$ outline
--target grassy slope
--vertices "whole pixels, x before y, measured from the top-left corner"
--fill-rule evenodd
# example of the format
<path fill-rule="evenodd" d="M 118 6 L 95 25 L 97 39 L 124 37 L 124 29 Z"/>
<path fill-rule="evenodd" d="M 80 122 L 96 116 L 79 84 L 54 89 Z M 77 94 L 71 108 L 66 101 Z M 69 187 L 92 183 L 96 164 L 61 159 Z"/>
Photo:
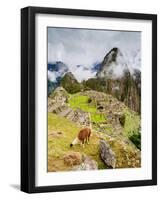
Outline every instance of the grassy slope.
<path fill-rule="evenodd" d="M 70 95 L 70 99 L 69 101 L 70 107 L 75 108 L 73 109 L 80 108 L 82 110 L 87 111 L 85 112 L 90 112 L 92 113 L 97 111 L 96 108 L 96 106 L 94 105 L 90 105 L 89 107 L 88 100 L 89 98 L 90 97 L 77 94 L 73 94 L 75 95 Z"/>
<path fill-rule="evenodd" d="M 126 118 L 124 129 L 124 133 L 126 136 L 130 136 L 132 132 L 133 131 L 137 131 L 138 127 L 139 129 L 140 123 L 140 116 L 136 113 L 132 111 L 131 110 L 131 113 L 129 109 L 125 109 L 124 111 Z"/>
<path fill-rule="evenodd" d="M 51 113 L 48 113 L 48 135 L 49 133 L 48 140 L 48 171 L 59 171 L 70 170 L 70 167 L 64 165 L 64 163 L 62 158 L 65 153 L 71 151 L 75 151 L 79 152 L 84 153 L 91 156 L 91 158 L 92 158 L 98 162 L 99 169 L 100 168 L 104 168 L 106 167 L 102 161 L 99 156 L 98 142 L 99 142 L 97 135 L 93 134 L 91 137 L 89 145 L 85 145 L 85 147 L 83 150 L 82 146 L 78 145 L 71 148 L 69 145 L 77 135 L 79 130 L 81 129 L 72 122 L 67 119 Z M 53 136 L 49 134 L 53 132 L 53 131 L 62 132 L 63 134 L 57 137 L 53 137 Z"/>
<path fill-rule="evenodd" d="M 49 135 L 48 138 L 48 171 L 65 171 L 70 170 L 70 167 L 66 166 L 63 161 L 63 155 L 70 151 L 75 151 L 87 154 L 89 156 L 93 159 L 97 161 L 99 169 L 103 169 L 107 168 L 100 158 L 99 153 L 99 140 L 98 133 L 92 133 L 91 140 L 89 145 L 86 145 L 84 149 L 79 145 L 75 146 L 71 148 L 69 146 L 70 144 L 77 135 L 77 134 L 80 129 L 76 124 L 66 119 L 52 113 L 48 113 L 48 131 Z M 110 142 L 111 147 L 116 154 L 117 160 L 117 168 L 124 167 L 140 167 L 140 159 L 136 156 L 137 150 L 134 146 L 130 144 L 128 145 L 123 138 L 129 135 L 131 131 L 135 130 L 139 127 L 140 121 L 140 117 L 134 112 L 127 108 L 122 111 L 126 116 L 126 120 L 125 125 L 123 129 L 124 136 L 113 137 L 108 130 L 109 135 L 100 133 L 104 138 Z M 70 95 L 69 104 L 73 109 L 79 108 L 87 112 L 90 112 L 91 116 L 93 122 L 103 122 L 105 119 L 103 115 L 99 113 L 96 108 L 96 104 L 92 103 L 91 102 L 90 107 L 88 102 L 89 98 L 88 96 L 83 96 L 78 94 Z M 63 134 L 57 137 L 53 137 L 50 133 L 54 132 L 62 132 Z M 109 140 L 111 136 L 112 136 L 112 140 Z M 136 165 L 136 158 L 138 163 Z M 120 138 L 119 137 L 124 137 Z"/>

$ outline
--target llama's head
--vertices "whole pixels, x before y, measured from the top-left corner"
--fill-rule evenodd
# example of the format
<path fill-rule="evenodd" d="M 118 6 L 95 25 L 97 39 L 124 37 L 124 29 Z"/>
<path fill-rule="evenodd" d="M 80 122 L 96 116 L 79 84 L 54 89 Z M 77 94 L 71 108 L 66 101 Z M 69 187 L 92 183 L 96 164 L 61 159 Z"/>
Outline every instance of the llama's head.
<path fill-rule="evenodd" d="M 80 143 L 80 140 L 77 138 L 76 137 L 70 145 L 71 148 L 73 146 Z"/>

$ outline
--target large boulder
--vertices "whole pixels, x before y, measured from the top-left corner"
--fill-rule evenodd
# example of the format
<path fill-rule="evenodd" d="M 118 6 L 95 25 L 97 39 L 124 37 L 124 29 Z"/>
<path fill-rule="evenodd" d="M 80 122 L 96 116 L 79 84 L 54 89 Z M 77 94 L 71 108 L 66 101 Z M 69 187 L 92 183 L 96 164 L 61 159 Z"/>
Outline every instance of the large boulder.
<path fill-rule="evenodd" d="M 86 155 L 82 155 L 82 163 L 80 165 L 74 166 L 72 170 L 78 171 L 81 170 L 97 170 L 98 169 L 98 165 L 96 161 L 91 159 L 90 157 Z"/>
<path fill-rule="evenodd" d="M 110 147 L 110 146 L 105 140 L 101 139 L 100 142 L 100 155 L 102 159 L 107 166 L 107 167 L 111 168 L 115 168 L 116 166 L 116 161 L 115 154 Z"/>
<path fill-rule="evenodd" d="M 70 166 L 79 165 L 82 161 L 82 157 L 81 153 L 77 152 L 69 152 L 65 154 L 63 158 L 64 162 L 64 164 L 68 165 L 66 166 Z"/>

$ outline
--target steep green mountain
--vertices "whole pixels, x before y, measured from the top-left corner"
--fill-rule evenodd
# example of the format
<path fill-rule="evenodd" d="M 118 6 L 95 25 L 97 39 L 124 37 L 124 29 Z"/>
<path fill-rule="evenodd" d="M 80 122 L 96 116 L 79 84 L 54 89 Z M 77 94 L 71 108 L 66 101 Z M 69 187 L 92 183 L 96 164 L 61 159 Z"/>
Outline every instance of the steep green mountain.
<path fill-rule="evenodd" d="M 99 71 L 97 72 L 96 77 L 83 82 L 84 88 L 86 89 L 90 88 L 94 90 L 101 91 L 112 95 L 124 103 L 133 110 L 140 113 L 141 107 L 140 103 L 141 99 L 141 74 L 139 70 L 135 70 L 132 72 L 130 72 L 128 66 L 124 57 L 120 50 L 117 48 L 113 48 L 105 57 L 102 63 Z"/>
<path fill-rule="evenodd" d="M 82 87 L 82 84 L 79 83 L 71 72 L 67 72 L 62 79 L 60 83 L 61 86 L 64 87 L 67 92 L 71 94 L 76 93 L 80 91 L 81 91 Z"/>

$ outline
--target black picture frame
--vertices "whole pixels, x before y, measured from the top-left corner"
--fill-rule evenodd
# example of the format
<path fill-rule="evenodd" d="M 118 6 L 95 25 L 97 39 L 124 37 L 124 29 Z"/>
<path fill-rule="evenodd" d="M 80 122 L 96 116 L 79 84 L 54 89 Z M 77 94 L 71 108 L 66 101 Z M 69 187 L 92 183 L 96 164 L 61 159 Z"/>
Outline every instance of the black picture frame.
<path fill-rule="evenodd" d="M 21 9 L 21 190 L 28 193 L 47 192 L 53 192 L 73 190 L 97 189 L 123 187 L 140 186 L 157 185 L 157 15 L 151 14 L 128 13 L 103 11 L 89 10 L 64 9 L 56 8 L 34 7 L 27 7 Z M 46 186 L 36 187 L 35 184 L 35 119 L 35 94 L 36 90 L 35 85 L 35 24 L 35 18 L 36 14 L 57 14 L 62 15 L 100 17 L 116 18 L 127 19 L 150 20 L 152 21 L 152 179 L 148 180 L 129 181 L 113 182 L 94 183 L 84 184 L 68 185 L 50 186 Z"/>

